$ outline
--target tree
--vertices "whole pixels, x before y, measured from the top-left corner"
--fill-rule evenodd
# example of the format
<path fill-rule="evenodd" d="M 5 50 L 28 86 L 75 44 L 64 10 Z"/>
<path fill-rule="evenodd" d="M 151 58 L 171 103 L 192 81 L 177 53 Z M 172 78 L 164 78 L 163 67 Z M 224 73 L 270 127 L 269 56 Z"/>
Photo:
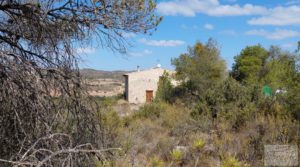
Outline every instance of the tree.
<path fill-rule="evenodd" d="M 82 85 L 77 63 L 78 58 L 75 53 L 74 45 L 83 45 L 95 37 L 100 45 L 122 53 L 126 52 L 127 42 L 123 36 L 125 32 L 140 33 L 151 33 L 162 19 L 154 14 L 155 4 L 154 0 L 68 0 L 55 1 L 27 0 L 2 0 L 0 4 L 0 95 L 0 159 L 5 162 L 5 167 L 10 164 L 44 166 L 88 166 L 92 161 L 86 156 L 78 157 L 73 154 L 100 154 L 99 151 L 92 151 L 94 147 L 101 148 L 110 147 L 106 144 L 100 121 L 97 105 L 93 105 L 87 97 Z M 61 141 L 62 137 L 68 138 L 65 142 Z M 53 135 L 59 132 L 63 135 Z M 86 145 L 83 143 L 91 143 Z"/>
<path fill-rule="evenodd" d="M 285 98 L 286 96 L 285 102 L 288 111 L 292 114 L 295 119 L 299 121 L 300 119 L 300 93 L 299 95 L 300 89 L 300 56 L 299 54 L 300 42 L 298 42 L 298 48 L 293 56 L 289 57 L 289 59 L 287 59 L 286 63 L 288 63 L 288 68 L 286 69 L 288 73 L 287 73 L 290 78 L 283 77 L 288 80 L 284 80 L 287 84 L 286 92 L 287 91 Z"/>
<path fill-rule="evenodd" d="M 299 84 L 300 78 L 298 66 L 299 66 L 299 54 L 286 51 L 284 51 L 280 48 L 272 45 L 268 51 L 259 45 L 255 46 L 249 46 L 244 49 L 235 59 L 235 63 L 232 70 L 232 76 L 237 80 L 243 83 L 247 86 L 251 87 L 253 96 L 251 96 L 257 99 L 251 99 L 256 102 L 263 103 L 261 105 L 266 107 L 261 107 L 261 109 L 266 108 L 266 110 L 271 111 L 270 106 L 271 104 L 275 103 L 283 107 L 284 105 L 284 110 L 289 111 L 295 118 L 299 120 L 299 103 L 300 103 L 298 95 L 299 89 Z M 261 99 L 257 98 L 261 92 L 264 87 L 262 85 L 268 85 L 264 88 L 268 87 L 274 91 L 272 99 Z"/>
<path fill-rule="evenodd" d="M 268 57 L 268 51 L 264 49 L 261 45 L 256 45 L 254 46 L 248 46 L 244 49 L 243 49 L 239 55 L 234 58 L 235 60 L 235 64 L 233 65 L 231 75 L 238 81 L 244 82 L 245 83 L 249 83 L 253 84 L 258 82 L 264 74 L 264 68 L 266 61 Z"/>
<path fill-rule="evenodd" d="M 263 79 L 266 83 L 270 83 L 270 86 L 272 86 L 274 90 L 279 89 L 288 89 L 293 82 L 295 82 L 295 78 L 297 71 L 296 66 L 297 66 L 296 62 L 297 56 L 293 53 L 286 52 L 282 51 L 279 47 L 272 46 L 269 51 L 270 56 L 266 63 L 266 66 L 267 72 L 264 78 Z"/>
<path fill-rule="evenodd" d="M 186 85 L 191 93 L 199 98 L 205 95 L 206 91 L 220 82 L 226 77 L 226 66 L 224 61 L 220 57 L 220 52 L 216 42 L 211 39 L 205 44 L 201 44 L 203 43 L 198 42 L 192 47 L 187 48 L 189 53 L 181 54 L 179 58 L 172 59 L 172 63 L 176 68 L 176 73 L 177 77 L 181 82 L 181 83 Z"/>
<path fill-rule="evenodd" d="M 156 100 L 162 100 L 167 102 L 171 102 L 172 98 L 171 100 L 173 92 L 173 88 L 169 74 L 165 71 L 161 77 L 160 78 L 158 84 L 158 88 L 156 94 Z"/>

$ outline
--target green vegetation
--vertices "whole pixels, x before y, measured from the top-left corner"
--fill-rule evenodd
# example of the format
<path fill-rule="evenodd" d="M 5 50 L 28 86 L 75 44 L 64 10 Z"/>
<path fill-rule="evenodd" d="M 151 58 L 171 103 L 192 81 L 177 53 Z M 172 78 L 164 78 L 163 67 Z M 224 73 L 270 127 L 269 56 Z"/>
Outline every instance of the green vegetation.
<path fill-rule="evenodd" d="M 165 167 L 165 165 L 164 161 L 159 158 L 155 156 L 156 157 L 151 158 L 151 163 L 152 161 L 151 166 L 154 167 Z"/>
<path fill-rule="evenodd" d="M 171 79 L 168 73 L 166 72 L 165 71 L 162 77 L 161 75 L 158 85 L 159 85 L 158 89 L 156 93 L 156 101 L 162 100 L 163 101 L 171 102 L 172 101 L 173 87 L 171 83 Z"/>
<path fill-rule="evenodd" d="M 243 162 L 239 162 L 235 157 L 229 156 L 231 157 L 226 158 L 222 163 L 221 167 L 247 167 L 247 165 L 242 163 Z"/>
<path fill-rule="evenodd" d="M 177 163 L 178 163 L 182 160 L 183 156 L 183 152 L 177 149 L 173 149 L 170 153 L 171 159 Z"/>
<path fill-rule="evenodd" d="M 299 124 L 299 106 L 300 102 L 299 93 L 299 81 L 300 77 L 299 70 L 298 53 L 291 53 L 282 51 L 277 47 L 272 47 L 268 51 L 259 45 L 246 47 L 237 58 L 232 70 L 227 74 L 222 60 L 219 56 L 217 46 L 211 40 L 206 44 L 198 43 L 193 47 L 188 49 L 189 54 L 183 54 L 177 59 L 172 60 L 177 72 L 176 78 L 180 84 L 176 86 L 171 85 L 172 76 L 165 74 L 160 78 L 156 99 L 153 103 L 144 105 L 132 115 L 121 117 L 113 111 L 105 112 L 104 117 L 107 117 L 105 123 L 109 128 L 114 145 L 123 149 L 115 156 L 119 157 L 112 162 L 114 166 L 128 166 L 132 165 L 157 167 L 164 166 L 209 166 L 236 167 L 263 166 L 264 150 L 264 144 L 300 144 L 300 139 L 298 130 Z M 272 90 L 271 96 L 266 96 L 263 92 L 264 85 Z"/>
<path fill-rule="evenodd" d="M 199 150 L 203 149 L 203 148 L 205 145 L 206 144 L 204 140 L 202 139 L 196 139 L 193 144 L 192 147 L 197 150 Z"/>
<path fill-rule="evenodd" d="M 204 93 L 205 94 L 208 89 L 214 86 L 223 80 L 226 76 L 225 71 L 226 68 L 225 63 L 220 57 L 220 51 L 217 44 L 214 40 L 210 39 L 206 44 L 201 44 L 203 43 L 198 42 L 192 47 L 188 47 L 188 53 L 183 54 L 178 58 L 172 60 L 172 63 L 176 68 L 177 79 L 181 81 L 186 87 L 191 95 L 195 96 L 200 99 Z"/>
<path fill-rule="evenodd" d="M 263 77 L 264 77 L 265 71 L 264 66 L 265 68 L 266 60 L 268 57 L 268 51 L 261 46 L 259 45 L 255 45 L 257 46 L 248 46 L 244 49 L 243 49 L 239 55 L 235 57 L 235 63 L 233 67 L 232 73 L 234 78 L 238 81 L 239 81 L 245 82 L 250 84 L 252 83 L 254 84 Z"/>

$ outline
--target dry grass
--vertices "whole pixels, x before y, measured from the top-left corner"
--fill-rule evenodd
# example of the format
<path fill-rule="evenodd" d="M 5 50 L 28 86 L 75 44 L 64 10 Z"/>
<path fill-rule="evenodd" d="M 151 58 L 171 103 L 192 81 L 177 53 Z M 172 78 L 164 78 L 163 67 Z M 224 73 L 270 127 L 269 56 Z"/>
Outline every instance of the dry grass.
<path fill-rule="evenodd" d="M 172 167 L 181 166 L 185 166 L 189 167 L 200 166 L 208 167 L 221 166 L 226 167 L 231 166 L 235 167 L 258 166 L 263 166 L 263 149 L 265 144 L 298 144 L 299 137 L 297 130 L 297 123 L 292 121 L 289 117 L 283 117 L 260 114 L 255 114 L 255 117 L 245 117 L 244 123 L 237 129 L 233 127 L 236 117 L 232 118 L 228 116 L 218 118 L 213 127 L 208 116 L 203 116 L 195 120 L 190 116 L 191 110 L 182 105 L 158 102 L 141 107 L 137 112 L 128 116 L 119 117 L 118 114 L 110 114 L 109 124 L 116 132 L 114 137 L 118 147 L 124 148 L 122 152 L 115 160 L 114 164 L 121 167 L 134 166 L 140 166 L 153 167 L 168 166 Z"/>

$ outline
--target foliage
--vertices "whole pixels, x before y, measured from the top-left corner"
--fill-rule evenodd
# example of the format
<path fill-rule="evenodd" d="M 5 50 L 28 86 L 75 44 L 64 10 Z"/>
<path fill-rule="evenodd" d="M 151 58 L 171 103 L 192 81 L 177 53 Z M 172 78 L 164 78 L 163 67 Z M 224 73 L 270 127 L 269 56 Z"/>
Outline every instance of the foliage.
<path fill-rule="evenodd" d="M 193 118 L 197 119 L 202 116 L 207 115 L 216 118 L 217 116 L 224 117 L 237 116 L 237 118 L 242 119 L 243 117 L 242 115 L 246 116 L 246 111 L 245 113 L 247 107 L 252 105 L 250 94 L 248 88 L 242 85 L 230 77 L 229 77 L 221 83 L 215 87 L 208 90 L 206 95 L 204 96 L 204 100 L 198 102 L 191 114 Z"/>
<path fill-rule="evenodd" d="M 170 153 L 171 159 L 176 162 L 180 162 L 182 160 L 183 156 L 183 152 L 181 150 L 177 149 L 173 149 Z"/>
<path fill-rule="evenodd" d="M 199 151 L 199 150 L 203 149 L 206 143 L 205 142 L 203 139 L 196 139 L 193 143 L 192 147 L 197 150 Z"/>
<path fill-rule="evenodd" d="M 154 167 L 165 167 L 165 165 L 164 161 L 159 158 L 160 157 L 154 156 L 155 157 L 151 158 L 150 162 L 151 160 L 151 166 Z"/>
<path fill-rule="evenodd" d="M 270 83 L 270 87 L 271 85 L 275 90 L 278 89 L 288 89 L 293 82 L 295 82 L 296 77 L 297 73 L 296 63 L 297 59 L 297 57 L 295 54 L 287 52 L 283 52 L 280 48 L 273 46 L 270 49 L 269 54 L 270 54 L 269 58 L 266 63 L 267 74 L 266 75 L 264 79 L 265 83 Z"/>
<path fill-rule="evenodd" d="M 237 93 L 237 95 L 226 97 L 227 101 L 215 121 L 215 126 L 206 127 L 202 124 L 206 124 L 203 120 L 212 118 L 208 115 L 202 114 L 198 119 L 194 120 L 189 117 L 191 110 L 183 106 L 168 103 L 152 104 L 154 106 L 161 106 L 159 116 L 137 116 L 138 112 L 145 110 L 143 108 L 134 115 L 122 118 L 120 117 L 122 123 L 126 118 L 130 120 L 128 126 L 119 125 L 120 131 L 118 138 L 122 147 L 126 152 L 117 158 L 118 164 L 128 166 L 132 165 L 143 166 L 154 166 L 163 162 L 165 166 L 177 165 L 192 166 L 198 165 L 215 166 L 219 163 L 219 157 L 226 157 L 220 161 L 225 166 L 245 166 L 246 162 L 252 166 L 263 166 L 263 145 L 268 143 L 285 144 L 296 144 L 299 139 L 297 124 L 292 118 L 282 112 L 283 116 L 277 116 L 274 114 L 264 114 L 271 111 L 277 107 L 266 107 L 262 108 L 263 100 L 257 104 L 247 102 L 244 107 L 240 106 L 232 107 L 235 103 L 239 104 L 239 98 L 243 97 Z M 247 88 L 233 80 L 241 89 Z M 151 113 L 151 109 L 156 110 L 156 107 L 150 107 L 147 111 Z M 236 155 L 232 158 L 225 155 Z M 233 90 L 228 88 L 223 90 Z M 189 147 L 181 147 L 183 146 L 191 146 Z M 115 120 L 111 119 L 112 123 Z M 244 98 L 249 100 L 250 98 Z"/>
<path fill-rule="evenodd" d="M 261 70 L 261 75 L 251 75 L 252 79 L 246 78 L 240 82 L 233 77 L 227 77 L 210 86 L 199 98 L 190 100 L 195 97 L 190 94 L 194 84 L 198 84 L 203 83 L 195 80 L 193 82 L 181 79 L 182 84 L 176 87 L 172 88 L 173 95 L 176 96 L 175 101 L 167 102 L 163 100 L 158 100 L 144 106 L 136 113 L 131 116 L 119 119 L 126 121 L 126 126 L 121 126 L 119 141 L 130 143 L 129 147 L 125 144 L 121 145 L 126 149 L 126 155 L 120 156 L 118 164 L 130 166 L 160 166 L 210 166 L 236 167 L 257 166 L 263 166 L 264 144 L 289 144 L 298 145 L 300 140 L 299 131 L 299 122 L 292 113 L 296 114 L 299 109 L 298 93 L 299 83 L 299 73 L 297 70 L 297 63 L 294 58 L 294 54 L 286 52 L 272 48 L 269 51 Z M 270 97 L 265 97 L 262 93 L 262 89 L 265 84 L 269 86 L 276 92 Z M 279 88 L 287 90 L 276 93 Z M 177 77 L 183 76 L 180 73 Z M 277 67 L 279 71 L 275 71 Z"/>
<path fill-rule="evenodd" d="M 299 73 L 297 78 L 298 78 L 294 84 L 290 89 L 286 95 L 286 107 L 289 112 L 293 115 L 295 119 L 299 121 L 300 119 L 300 93 L 299 95 L 300 89 L 300 75 Z"/>
<path fill-rule="evenodd" d="M 247 167 L 247 165 L 239 161 L 234 157 L 233 156 L 229 156 L 229 157 L 225 159 L 222 163 L 221 167 Z"/>
<path fill-rule="evenodd" d="M 109 112 L 102 113 L 101 118 L 102 124 L 106 126 L 103 126 L 102 132 L 106 138 L 105 143 L 107 146 L 108 147 L 116 147 L 117 142 L 119 134 L 122 129 L 122 124 L 121 120 L 116 112 L 112 111 L 107 111 Z"/>
<path fill-rule="evenodd" d="M 248 46 L 244 49 L 243 49 L 239 55 L 234 58 L 235 59 L 235 63 L 232 68 L 232 73 L 231 75 L 238 81 L 240 81 L 251 84 L 257 83 L 265 74 L 264 68 L 266 61 L 268 57 L 268 51 L 264 49 L 261 45 L 257 45 L 253 46 Z"/>
<path fill-rule="evenodd" d="M 181 83 L 186 85 L 191 94 L 196 96 L 199 98 L 206 93 L 207 90 L 222 81 L 226 76 L 225 72 L 226 68 L 225 63 L 220 57 L 220 52 L 216 42 L 211 39 L 205 44 L 200 43 L 202 42 L 198 42 L 192 47 L 187 48 L 189 53 L 181 54 L 179 58 L 172 59 L 172 63 L 176 68 L 176 73 L 177 77 L 181 82 Z"/>
<path fill-rule="evenodd" d="M 285 51 L 282 51 L 279 47 L 273 46 L 268 51 L 259 45 L 255 46 L 249 46 L 244 49 L 235 59 L 235 63 L 231 74 L 234 78 L 243 83 L 248 87 L 252 95 L 251 99 L 256 102 L 256 104 L 260 103 L 260 109 L 264 110 L 264 107 L 267 107 L 268 113 L 274 114 L 275 110 L 271 111 L 273 104 L 276 104 L 282 111 L 288 111 L 293 114 L 295 118 L 299 120 L 299 115 L 298 115 L 300 99 L 297 93 L 294 92 L 299 91 L 299 86 L 300 76 L 298 67 L 299 65 L 299 56 L 297 53 L 293 53 Z M 273 96 L 269 97 L 274 100 L 266 100 L 261 97 L 260 92 L 264 87 L 269 87 L 274 91 Z"/>
<path fill-rule="evenodd" d="M 158 84 L 158 88 L 156 93 L 156 97 L 155 97 L 157 101 L 161 100 L 167 102 L 171 102 L 173 93 L 173 87 L 171 83 L 171 79 L 168 73 L 167 72 L 163 72 L 165 73 L 160 77 Z"/>
<path fill-rule="evenodd" d="M 159 117 L 160 117 L 161 113 L 164 112 L 165 107 L 163 103 L 158 102 L 158 103 L 147 104 L 142 107 L 134 116 L 134 117 L 145 118 L 155 119 Z"/>

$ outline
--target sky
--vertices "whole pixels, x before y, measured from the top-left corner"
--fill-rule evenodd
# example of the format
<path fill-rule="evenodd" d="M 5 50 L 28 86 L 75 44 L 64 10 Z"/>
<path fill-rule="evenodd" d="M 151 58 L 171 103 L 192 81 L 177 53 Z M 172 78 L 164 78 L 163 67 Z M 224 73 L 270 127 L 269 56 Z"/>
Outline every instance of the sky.
<path fill-rule="evenodd" d="M 210 38 L 216 39 L 220 47 L 221 56 L 226 62 L 229 71 L 234 61 L 234 56 L 238 55 L 242 49 L 247 46 L 259 44 L 268 49 L 272 45 L 280 46 L 284 50 L 292 51 L 296 49 L 300 34 L 300 0 L 200 0 L 158 0 L 156 12 L 164 18 L 152 36 L 146 36 L 142 34 L 125 33 L 124 36 L 131 44 L 126 55 L 122 55 L 111 51 L 105 48 L 93 46 L 83 47 L 78 47 L 77 52 L 81 55 L 80 68 L 88 68 L 111 71 L 120 70 L 135 70 L 139 65 L 141 69 L 146 69 L 154 67 L 158 64 L 167 69 L 175 69 L 171 64 L 171 60 L 178 57 L 182 54 L 187 52 L 187 47 L 192 46 L 198 41 L 205 43 Z"/>

